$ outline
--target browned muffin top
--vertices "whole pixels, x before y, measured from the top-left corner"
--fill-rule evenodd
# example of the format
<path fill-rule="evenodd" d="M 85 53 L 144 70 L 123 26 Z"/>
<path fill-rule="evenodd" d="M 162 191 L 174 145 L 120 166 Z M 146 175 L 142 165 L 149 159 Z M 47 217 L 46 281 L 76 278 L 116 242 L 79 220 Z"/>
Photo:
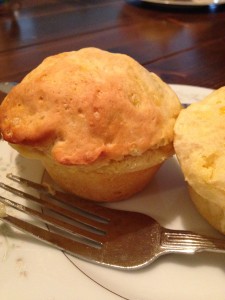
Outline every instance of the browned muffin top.
<path fill-rule="evenodd" d="M 149 72 L 134 60 L 126 55 L 111 53 L 94 48 L 86 48 L 78 51 L 67 52 L 46 58 L 40 65 L 26 76 L 8 95 L 0 107 L 0 130 L 4 139 L 8 142 L 20 145 L 29 145 L 46 154 L 51 156 L 61 164 L 72 165 L 82 165 L 89 164 L 102 159 L 119 160 L 129 155 L 136 156 L 150 149 L 155 149 L 173 142 L 173 129 L 176 118 L 180 110 L 180 104 L 177 97 L 167 84 L 154 74 Z"/>

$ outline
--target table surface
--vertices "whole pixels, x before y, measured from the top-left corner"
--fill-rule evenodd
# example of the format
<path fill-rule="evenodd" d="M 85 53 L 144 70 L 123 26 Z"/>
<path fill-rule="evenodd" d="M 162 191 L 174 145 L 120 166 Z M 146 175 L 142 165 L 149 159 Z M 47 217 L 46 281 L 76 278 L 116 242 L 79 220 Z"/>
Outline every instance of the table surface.
<path fill-rule="evenodd" d="M 224 67 L 225 55 L 225 10 L 223 5 L 215 7 L 172 7 L 167 5 L 159 6 L 139 1 L 109 0 L 80 0 L 66 1 L 48 0 L 26 1 L 11 1 L 14 12 L 9 9 L 6 11 L 0 10 L 0 82 L 7 81 L 19 81 L 32 69 L 36 66 L 47 56 L 61 52 L 75 50 L 85 47 L 93 46 L 114 52 L 127 53 L 147 68 L 157 74 L 168 83 L 194 85 L 212 88 L 218 88 L 225 85 Z"/>

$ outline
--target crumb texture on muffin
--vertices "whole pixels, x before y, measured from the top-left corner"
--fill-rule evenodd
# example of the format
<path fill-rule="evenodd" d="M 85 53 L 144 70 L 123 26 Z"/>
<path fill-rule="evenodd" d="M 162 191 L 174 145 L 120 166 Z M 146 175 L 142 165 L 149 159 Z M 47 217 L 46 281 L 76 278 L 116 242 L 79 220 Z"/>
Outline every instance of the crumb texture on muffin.
<path fill-rule="evenodd" d="M 198 192 L 200 194 L 206 197 L 212 197 L 217 200 L 220 201 L 225 192 L 225 87 L 223 87 L 216 91 L 215 91 L 203 100 L 193 104 L 181 112 L 177 120 L 175 127 L 175 139 L 174 144 L 177 155 L 180 162 L 186 178 L 190 185 L 194 187 Z"/>
<path fill-rule="evenodd" d="M 31 146 L 41 153 L 50 156 L 60 164 L 69 165 L 86 165 L 99 161 L 121 160 L 127 156 L 138 156 L 150 149 L 157 149 L 173 142 L 173 127 L 177 116 L 180 110 L 180 104 L 177 97 L 167 84 L 154 74 L 149 72 L 134 60 L 126 55 L 111 53 L 94 48 L 86 48 L 78 51 L 67 52 L 46 58 L 39 66 L 28 74 L 9 94 L 5 99 L 0 109 L 0 129 L 5 140 L 13 144 Z"/>

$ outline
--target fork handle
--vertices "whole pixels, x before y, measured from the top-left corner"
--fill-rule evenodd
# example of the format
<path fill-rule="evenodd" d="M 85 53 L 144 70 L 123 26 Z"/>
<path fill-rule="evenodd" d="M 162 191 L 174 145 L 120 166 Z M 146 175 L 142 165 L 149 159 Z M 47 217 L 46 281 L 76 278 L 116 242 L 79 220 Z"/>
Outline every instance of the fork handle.
<path fill-rule="evenodd" d="M 161 247 L 169 252 L 175 252 L 192 253 L 205 251 L 225 253 L 225 239 L 220 239 L 209 237 L 202 235 L 189 231 L 182 231 L 176 230 L 164 229 L 161 236 Z"/>

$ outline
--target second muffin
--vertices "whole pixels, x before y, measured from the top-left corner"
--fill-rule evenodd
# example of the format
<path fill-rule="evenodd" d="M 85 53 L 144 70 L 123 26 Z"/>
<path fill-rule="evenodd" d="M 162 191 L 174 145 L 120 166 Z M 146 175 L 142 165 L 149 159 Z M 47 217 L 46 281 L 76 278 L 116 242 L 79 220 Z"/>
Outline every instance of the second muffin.
<path fill-rule="evenodd" d="M 221 232 L 225 234 L 225 86 L 211 93 L 211 94 L 201 101 L 191 105 L 180 113 L 175 126 L 175 135 L 174 144 L 175 150 L 186 180 L 188 184 L 191 198 L 199 211 L 206 220 L 214 227 Z"/>

